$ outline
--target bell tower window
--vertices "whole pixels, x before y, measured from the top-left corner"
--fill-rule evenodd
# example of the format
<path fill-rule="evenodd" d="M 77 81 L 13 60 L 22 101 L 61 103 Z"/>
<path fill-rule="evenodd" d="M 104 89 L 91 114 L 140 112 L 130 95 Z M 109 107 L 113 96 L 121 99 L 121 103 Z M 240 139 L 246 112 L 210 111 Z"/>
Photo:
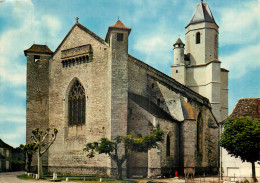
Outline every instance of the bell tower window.
<path fill-rule="evenodd" d="M 123 41 L 123 33 L 117 33 L 117 41 Z"/>
<path fill-rule="evenodd" d="M 80 84 L 78 80 L 76 80 L 71 88 L 69 93 L 68 104 L 68 122 L 69 126 L 77 125 L 81 125 L 85 124 L 85 106 L 86 104 L 85 91 L 82 85 Z"/>
<path fill-rule="evenodd" d="M 201 40 L 201 36 L 200 32 L 197 32 L 196 35 L 196 44 L 200 44 Z"/>

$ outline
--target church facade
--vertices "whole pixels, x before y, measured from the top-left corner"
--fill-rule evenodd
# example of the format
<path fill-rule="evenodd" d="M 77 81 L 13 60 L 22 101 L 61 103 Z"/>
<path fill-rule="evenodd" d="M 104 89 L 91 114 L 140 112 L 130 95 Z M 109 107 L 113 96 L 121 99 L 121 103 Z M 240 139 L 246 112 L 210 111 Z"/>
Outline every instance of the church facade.
<path fill-rule="evenodd" d="M 145 153 L 132 153 L 124 165 L 124 175 L 129 177 L 138 176 L 149 177 L 172 173 L 175 169 L 181 172 L 191 168 L 198 173 L 217 173 L 219 164 L 218 157 L 218 122 L 227 116 L 228 71 L 221 68 L 221 63 L 218 59 L 218 27 L 212 15 L 207 3 L 199 2 L 190 22 L 186 28 L 186 45 L 179 38 L 174 45 L 174 63 L 172 67 L 172 78 L 134 57 L 128 53 L 128 39 L 131 29 L 127 27 L 119 20 L 109 28 L 105 39 L 103 39 L 82 25 L 77 21 L 54 52 L 45 45 L 34 44 L 24 52 L 27 59 L 27 108 L 26 135 L 27 143 L 31 142 L 30 138 L 32 130 L 37 127 L 44 129 L 49 127 L 58 129 L 57 139 L 48 151 L 43 160 L 44 167 L 50 171 L 79 174 L 92 173 L 115 175 L 116 165 L 108 156 L 102 154 L 90 159 L 86 155 L 83 149 L 88 142 L 96 141 L 103 137 L 111 139 L 119 135 L 126 135 L 133 132 L 136 136 L 143 136 L 149 134 L 153 129 L 160 127 L 165 133 L 165 141 L 159 144 L 159 149 L 152 149 Z M 122 148 L 120 154 L 125 153 Z"/>

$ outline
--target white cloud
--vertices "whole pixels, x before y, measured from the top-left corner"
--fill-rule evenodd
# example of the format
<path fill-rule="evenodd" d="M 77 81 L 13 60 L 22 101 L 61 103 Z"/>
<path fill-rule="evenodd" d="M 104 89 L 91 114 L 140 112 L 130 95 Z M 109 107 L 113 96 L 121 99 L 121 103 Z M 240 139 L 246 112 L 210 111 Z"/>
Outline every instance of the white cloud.
<path fill-rule="evenodd" d="M 5 29 L 5 31 L 0 34 L 0 80 L 8 83 L 14 85 L 25 85 L 26 77 L 26 59 L 23 55 L 23 51 L 31 46 L 33 42 L 41 44 L 45 44 L 49 40 L 54 43 L 56 39 L 57 32 L 61 29 L 61 25 L 59 20 L 55 16 L 51 15 L 38 16 L 34 9 L 34 6 L 31 0 L 24 0 L 22 1 L 9 1 L 9 5 L 6 10 L 10 13 L 7 14 L 14 16 L 11 18 L 16 19 L 17 25 L 10 28 Z"/>
<path fill-rule="evenodd" d="M 1 118 L 0 119 L 0 123 L 18 123 L 25 124 L 26 122 L 26 112 L 25 108 L 21 107 L 12 107 L 12 109 L 10 109 L 10 106 L 0 106 L 0 114 Z"/>
<path fill-rule="evenodd" d="M 25 144 L 26 129 L 25 126 L 20 126 L 17 128 L 13 127 L 12 133 L 8 132 L 7 133 L 3 132 L 1 132 L 1 139 L 6 143 L 14 147 L 18 147 L 21 143 L 24 144 Z"/>
<path fill-rule="evenodd" d="M 244 48 L 231 55 L 224 56 L 222 57 L 223 61 L 223 66 L 227 68 L 231 71 L 230 73 L 230 77 L 233 78 L 238 78 L 244 75 L 252 69 L 254 69 L 257 67 L 259 67 L 260 69 L 260 44 L 256 45 L 251 45 Z M 260 73 L 259 76 L 260 78 Z"/>
<path fill-rule="evenodd" d="M 259 31 L 260 27 L 260 18 L 259 14 L 260 10 L 260 1 L 256 1 L 248 2 L 250 1 L 246 1 L 241 5 L 240 3 L 239 7 L 222 8 L 220 12 L 221 16 L 220 27 L 220 45 L 223 46 L 233 44 L 250 44 L 251 42 L 255 42 L 259 41 L 260 37 Z"/>

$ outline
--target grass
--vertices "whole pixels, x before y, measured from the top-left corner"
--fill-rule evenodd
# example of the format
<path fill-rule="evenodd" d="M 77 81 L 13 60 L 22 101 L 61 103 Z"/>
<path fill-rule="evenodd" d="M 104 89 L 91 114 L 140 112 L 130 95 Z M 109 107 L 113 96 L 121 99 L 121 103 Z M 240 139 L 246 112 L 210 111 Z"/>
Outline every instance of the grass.
<path fill-rule="evenodd" d="M 95 175 L 81 175 L 75 176 L 71 175 L 65 176 L 65 175 L 63 176 L 58 176 L 58 179 L 62 180 L 66 180 L 66 177 L 70 178 L 69 179 L 69 181 L 73 181 L 77 182 L 88 183 L 100 182 L 100 178 L 102 178 L 102 182 L 105 183 L 137 183 L 142 180 L 145 180 L 143 179 L 130 179 L 118 180 L 111 178 L 106 175 L 101 176 Z M 26 180 L 31 179 L 35 179 L 31 176 L 27 176 L 29 175 L 22 174 L 17 176 L 18 178 Z M 52 176 L 49 174 L 44 176 L 44 179 L 49 180 L 47 179 L 52 179 Z"/>
<path fill-rule="evenodd" d="M 35 179 L 31 176 L 26 175 L 28 174 L 24 174 L 16 176 L 21 179 L 27 180 L 31 179 Z"/>

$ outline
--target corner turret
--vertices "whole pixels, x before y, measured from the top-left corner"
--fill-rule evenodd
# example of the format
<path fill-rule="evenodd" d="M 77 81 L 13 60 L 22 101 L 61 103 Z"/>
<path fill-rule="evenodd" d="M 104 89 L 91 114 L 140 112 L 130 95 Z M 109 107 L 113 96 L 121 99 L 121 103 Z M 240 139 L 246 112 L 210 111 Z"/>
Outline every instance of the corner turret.
<path fill-rule="evenodd" d="M 184 55 L 184 49 L 185 45 L 179 37 L 176 42 L 173 46 L 174 46 L 174 65 L 172 66 L 171 73 L 171 77 L 173 78 L 179 82 L 184 85 L 186 85 L 186 69 Z"/>
<path fill-rule="evenodd" d="M 185 45 L 179 37 L 178 39 L 174 45 L 173 44 L 174 48 L 174 65 L 177 65 L 184 64 L 184 49 Z"/>

